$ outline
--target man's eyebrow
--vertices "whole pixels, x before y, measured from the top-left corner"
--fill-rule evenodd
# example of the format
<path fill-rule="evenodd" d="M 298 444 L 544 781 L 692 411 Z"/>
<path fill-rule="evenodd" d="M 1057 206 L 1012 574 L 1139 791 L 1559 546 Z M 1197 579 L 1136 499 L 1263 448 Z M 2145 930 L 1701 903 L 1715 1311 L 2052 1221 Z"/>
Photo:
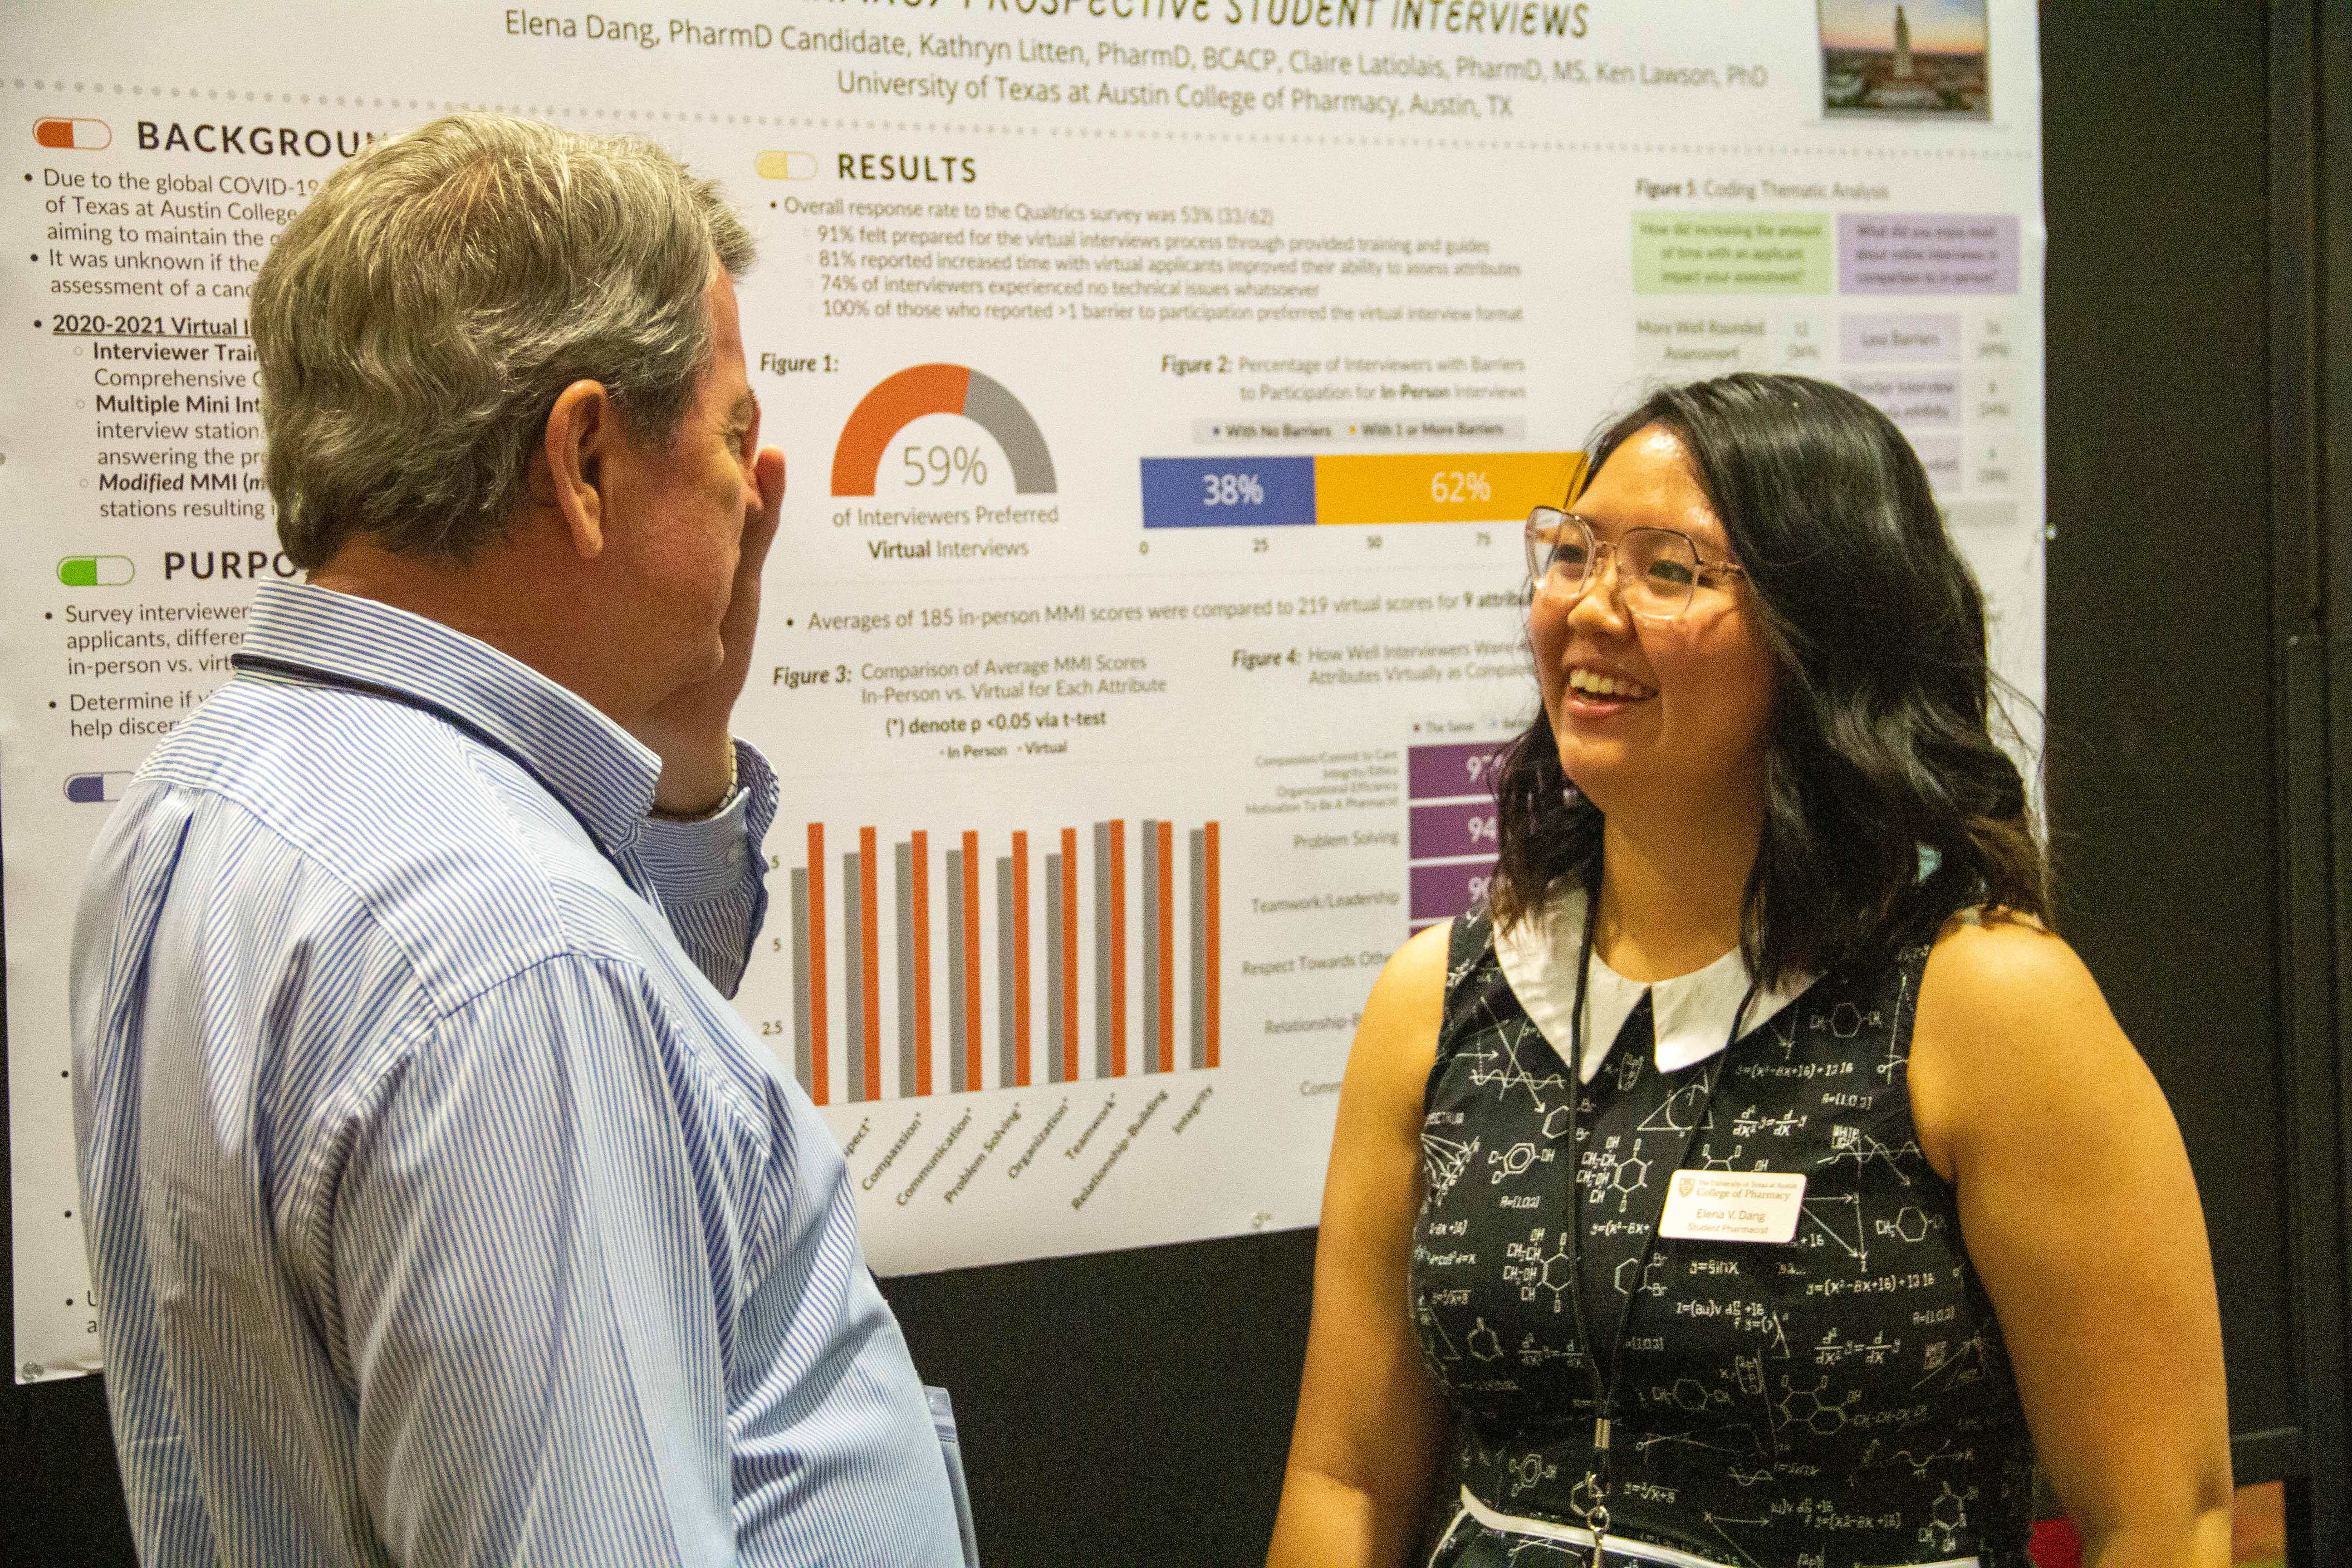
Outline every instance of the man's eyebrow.
<path fill-rule="evenodd" d="M 737 424 L 746 424 L 759 413 L 760 405 L 756 393 L 747 387 L 735 400 L 730 410 L 730 419 Z"/>

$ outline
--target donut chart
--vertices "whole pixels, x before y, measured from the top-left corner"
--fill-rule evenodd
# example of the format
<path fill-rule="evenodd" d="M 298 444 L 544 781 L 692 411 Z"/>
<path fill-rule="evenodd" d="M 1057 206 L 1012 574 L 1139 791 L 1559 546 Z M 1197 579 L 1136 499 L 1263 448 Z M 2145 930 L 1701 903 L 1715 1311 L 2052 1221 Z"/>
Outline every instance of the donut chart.
<path fill-rule="evenodd" d="M 835 450 L 831 493 L 837 497 L 872 497 L 887 447 L 895 436 L 915 419 L 932 414 L 952 414 L 971 420 L 993 437 L 1009 463 L 1018 494 L 1053 493 L 1056 486 L 1052 458 L 1037 424 L 1023 404 L 1000 383 L 967 366 L 930 363 L 904 369 L 884 379 L 863 396 L 846 421 Z"/>

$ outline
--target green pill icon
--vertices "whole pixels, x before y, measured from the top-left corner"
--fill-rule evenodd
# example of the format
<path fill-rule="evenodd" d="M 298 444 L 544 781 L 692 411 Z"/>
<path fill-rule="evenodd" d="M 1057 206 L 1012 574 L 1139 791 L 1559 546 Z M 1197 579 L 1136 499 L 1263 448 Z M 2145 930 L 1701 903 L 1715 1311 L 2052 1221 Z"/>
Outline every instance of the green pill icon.
<path fill-rule="evenodd" d="M 116 555 L 79 555 L 61 558 L 57 568 L 58 580 L 66 586 L 79 587 L 123 585 L 132 581 L 136 570 L 131 558 Z"/>

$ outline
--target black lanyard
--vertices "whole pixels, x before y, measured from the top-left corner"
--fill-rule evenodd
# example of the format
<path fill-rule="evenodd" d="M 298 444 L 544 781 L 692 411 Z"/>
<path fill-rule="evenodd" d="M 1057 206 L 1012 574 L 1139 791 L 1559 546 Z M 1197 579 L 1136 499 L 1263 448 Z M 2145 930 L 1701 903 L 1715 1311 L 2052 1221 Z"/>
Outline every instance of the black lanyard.
<path fill-rule="evenodd" d="M 596 850 L 620 874 L 625 884 L 635 887 L 626 866 L 601 837 L 587 818 L 520 752 L 472 721 L 444 705 L 398 688 L 332 670 L 268 657 L 241 652 L 231 656 L 230 666 L 240 673 L 263 672 L 304 684 L 347 691 L 396 703 L 433 717 L 513 763 L 573 817 Z"/>
<path fill-rule="evenodd" d="M 1581 1149 L 1578 1146 L 1577 1107 L 1584 1088 L 1582 1069 L 1584 1016 L 1599 915 L 1599 877 L 1596 871 L 1588 899 L 1572 1011 L 1567 1136 L 1570 1151 L 1568 1236 L 1571 1303 L 1577 1334 L 1590 1382 L 1595 1423 L 1593 1440 L 1598 1460 L 1580 1487 L 1591 1500 L 1579 1510 L 1594 1539 L 1592 1568 L 1604 1568 L 1604 1539 L 1610 1521 L 1607 1505 L 1612 1454 L 1611 1425 L 1622 1367 L 1622 1352 L 1663 1225 L 1663 1215 L 1653 1226 L 1635 1261 L 1632 1280 L 1619 1315 L 1604 1373 L 1590 1331 L 1583 1302 L 1582 1214 Z M 1702 1077 L 1681 1149 L 1668 1171 L 1681 1170 L 1710 1113 L 1714 1089 L 1759 987 L 1752 980 L 1735 1013 L 1724 1050 Z M 1652 989 L 1654 1029 L 1655 999 Z"/>

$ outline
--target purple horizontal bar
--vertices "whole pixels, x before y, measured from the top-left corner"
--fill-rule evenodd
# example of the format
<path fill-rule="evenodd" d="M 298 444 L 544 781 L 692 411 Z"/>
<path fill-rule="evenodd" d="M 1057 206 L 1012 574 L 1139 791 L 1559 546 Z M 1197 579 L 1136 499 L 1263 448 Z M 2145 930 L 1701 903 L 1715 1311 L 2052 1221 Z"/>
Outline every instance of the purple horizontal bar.
<path fill-rule="evenodd" d="M 1483 855 L 1491 859 L 1496 852 L 1496 805 L 1491 799 L 1414 805 L 1410 808 L 1409 855 L 1413 859 Z"/>
<path fill-rule="evenodd" d="M 1892 215 L 1847 213 L 1840 215 L 1841 290 L 1846 294 L 2015 294 L 2020 287 L 2020 222 L 2015 215 Z"/>
<path fill-rule="evenodd" d="M 1408 785 L 1410 798 L 1420 799 L 1493 794 L 1492 764 L 1496 756 L 1509 742 L 1490 742 L 1410 746 L 1408 750 Z"/>
<path fill-rule="evenodd" d="M 1453 918 L 1467 913 L 1483 898 L 1493 869 L 1493 862 L 1465 863 L 1438 866 L 1414 866 L 1410 868 L 1411 889 L 1409 921 L 1429 921 Z"/>

